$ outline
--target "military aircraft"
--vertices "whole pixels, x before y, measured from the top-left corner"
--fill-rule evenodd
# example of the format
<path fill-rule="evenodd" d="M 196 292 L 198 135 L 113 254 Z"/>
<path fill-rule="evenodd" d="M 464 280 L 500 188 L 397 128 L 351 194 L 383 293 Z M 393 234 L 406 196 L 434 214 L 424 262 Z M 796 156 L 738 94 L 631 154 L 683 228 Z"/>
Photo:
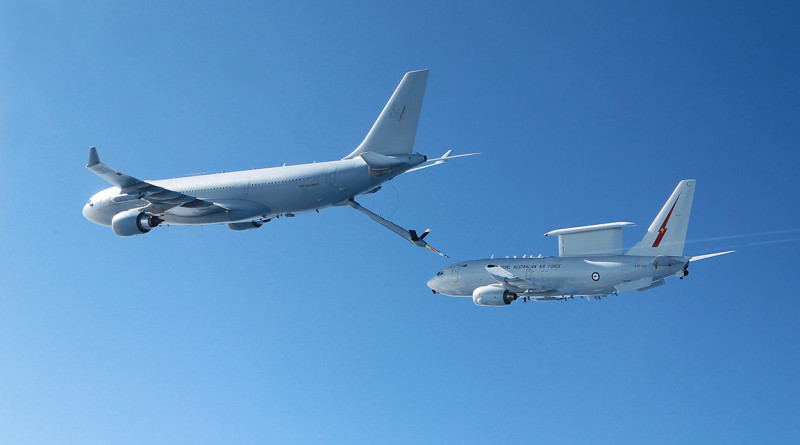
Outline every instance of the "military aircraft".
<path fill-rule="evenodd" d="M 476 260 L 456 263 L 441 270 L 427 282 L 433 293 L 462 297 L 472 297 L 474 304 L 481 306 L 506 306 L 518 299 L 537 301 L 562 301 L 576 296 L 600 298 L 634 290 L 643 291 L 665 284 L 665 278 L 673 274 L 682 279 L 688 275 L 688 267 L 691 262 L 733 252 L 729 251 L 696 256 L 685 256 L 683 250 L 695 188 L 696 180 L 683 180 L 678 185 L 650 226 L 643 239 L 623 254 L 622 228 L 636 224 L 629 222 L 617 222 L 549 231 L 545 236 L 558 235 L 559 257 L 532 257 Z"/>
<path fill-rule="evenodd" d="M 331 206 L 349 206 L 363 213 L 419 247 L 427 247 L 443 256 L 424 241 L 430 229 L 419 235 L 413 230 L 407 230 L 363 208 L 353 199 L 357 196 L 377 192 L 383 183 L 403 174 L 442 164 L 449 160 L 478 153 L 452 155 L 452 149 L 435 159 L 412 152 L 428 76 L 428 69 L 406 73 L 369 132 L 357 148 L 342 160 L 157 180 L 140 180 L 119 171 L 101 162 L 95 147 L 91 147 L 87 168 L 114 186 L 96 193 L 84 206 L 83 215 L 92 222 L 111 227 L 118 236 L 141 235 L 160 225 L 190 225 L 225 224 L 234 231 L 255 229 L 274 218 L 282 216 L 291 217 L 304 212 L 318 211 Z"/>

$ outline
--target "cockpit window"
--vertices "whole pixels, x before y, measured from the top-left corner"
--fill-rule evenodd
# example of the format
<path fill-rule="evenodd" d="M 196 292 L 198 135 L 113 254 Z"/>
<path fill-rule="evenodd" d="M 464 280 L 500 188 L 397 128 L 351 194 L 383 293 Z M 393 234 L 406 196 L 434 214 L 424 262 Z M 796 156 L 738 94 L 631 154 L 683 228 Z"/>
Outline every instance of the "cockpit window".
<path fill-rule="evenodd" d="M 437 274 L 437 276 L 442 276 L 444 273 L 441 269 Z"/>

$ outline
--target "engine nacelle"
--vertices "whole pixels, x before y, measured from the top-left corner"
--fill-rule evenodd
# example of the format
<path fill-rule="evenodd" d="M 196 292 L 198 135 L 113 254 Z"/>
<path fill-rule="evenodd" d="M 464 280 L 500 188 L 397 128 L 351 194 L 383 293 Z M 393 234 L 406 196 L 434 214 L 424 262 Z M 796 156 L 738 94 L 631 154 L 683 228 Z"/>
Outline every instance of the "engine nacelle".
<path fill-rule="evenodd" d="M 476 305 L 483 306 L 507 306 L 513 301 L 517 299 L 517 295 L 498 285 L 490 285 L 477 288 L 473 292 L 473 301 Z"/>
<path fill-rule="evenodd" d="M 226 225 L 232 230 L 235 231 L 241 231 L 254 229 L 259 228 L 264 224 L 256 220 L 250 222 L 230 223 Z"/>
<path fill-rule="evenodd" d="M 115 233 L 120 236 L 131 236 L 140 235 L 149 232 L 154 227 L 158 226 L 163 220 L 157 217 L 148 215 L 139 211 L 138 209 L 133 209 L 116 214 L 112 219 L 112 228 Z"/>

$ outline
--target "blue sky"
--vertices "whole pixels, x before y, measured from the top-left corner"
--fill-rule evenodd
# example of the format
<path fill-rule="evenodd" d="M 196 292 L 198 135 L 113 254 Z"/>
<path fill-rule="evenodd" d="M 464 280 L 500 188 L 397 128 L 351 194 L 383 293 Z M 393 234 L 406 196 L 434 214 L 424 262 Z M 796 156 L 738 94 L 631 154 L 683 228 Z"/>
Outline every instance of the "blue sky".
<path fill-rule="evenodd" d="M 800 135 L 800 8 L 794 2 L 457 2 L 343 2 L 45 2 L 13 1 L 0 3 L 0 198 L 5 204 L 0 231 L 0 443 L 530 443 L 795 443 L 800 435 L 798 294 L 794 268 L 800 235 L 797 199 Z M 81 217 L 84 201 L 107 185 L 84 168 L 90 145 L 96 145 L 104 161 L 136 177 L 151 178 L 338 159 L 358 145 L 405 71 L 431 69 L 415 150 L 426 155 L 480 151 L 483 155 L 399 178 L 361 203 L 408 228 L 433 229 L 429 242 L 459 261 L 496 255 L 556 254 L 556 242 L 540 235 L 556 228 L 615 221 L 637 222 L 626 234 L 626 246 L 636 243 L 679 180 L 694 177 L 698 181 L 687 246 L 689 255 L 737 248 L 737 254 L 693 264 L 691 276 L 647 292 L 589 301 L 481 308 L 466 300 L 432 295 L 424 282 L 448 261 L 416 248 L 354 211 L 343 207 L 271 222 L 258 230 L 239 233 L 220 227 L 159 228 L 147 235 L 125 240 Z"/>

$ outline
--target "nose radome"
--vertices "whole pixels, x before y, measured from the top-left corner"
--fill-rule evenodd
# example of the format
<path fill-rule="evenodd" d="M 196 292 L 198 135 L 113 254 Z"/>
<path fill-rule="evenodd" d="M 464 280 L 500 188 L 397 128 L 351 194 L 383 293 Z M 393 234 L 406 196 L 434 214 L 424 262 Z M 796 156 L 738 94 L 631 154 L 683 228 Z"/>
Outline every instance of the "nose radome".
<path fill-rule="evenodd" d="M 103 213 L 97 206 L 97 202 L 96 204 L 91 202 L 84 205 L 82 212 L 83 216 L 88 220 L 96 224 L 101 225 L 110 226 L 111 224 L 110 218 L 107 218 Z"/>
<path fill-rule="evenodd" d="M 427 285 L 434 293 L 438 293 L 437 288 L 436 290 L 437 284 L 438 279 L 437 281 L 438 276 L 433 276 L 427 281 Z"/>

